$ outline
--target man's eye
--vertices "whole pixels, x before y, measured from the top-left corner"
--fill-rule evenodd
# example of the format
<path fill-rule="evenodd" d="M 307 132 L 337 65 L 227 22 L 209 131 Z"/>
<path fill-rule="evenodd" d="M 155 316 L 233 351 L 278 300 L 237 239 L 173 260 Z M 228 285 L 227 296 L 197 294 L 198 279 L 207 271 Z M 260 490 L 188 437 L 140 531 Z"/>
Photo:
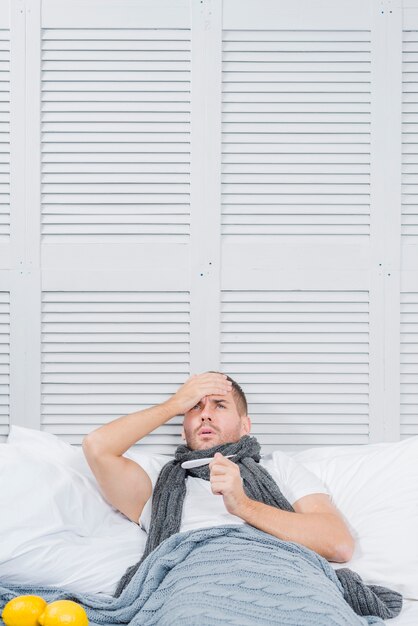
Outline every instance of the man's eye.
<path fill-rule="evenodd" d="M 218 407 L 225 408 L 225 406 L 220 404 L 218 404 Z"/>

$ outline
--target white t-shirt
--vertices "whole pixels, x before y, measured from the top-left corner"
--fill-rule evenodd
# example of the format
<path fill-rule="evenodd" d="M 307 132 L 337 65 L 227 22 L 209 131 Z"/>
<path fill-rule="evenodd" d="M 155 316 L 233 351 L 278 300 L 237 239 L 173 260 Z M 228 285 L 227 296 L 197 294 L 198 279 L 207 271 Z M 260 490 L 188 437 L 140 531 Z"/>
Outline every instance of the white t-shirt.
<path fill-rule="evenodd" d="M 190 476 L 186 476 L 186 490 L 180 532 L 201 528 L 230 524 L 240 524 L 245 522 L 241 518 L 230 514 L 225 507 L 222 495 L 212 493 L 210 481 Z M 283 494 L 292 506 L 296 501 L 304 496 L 315 493 L 331 494 L 319 478 L 301 464 L 281 451 L 275 451 L 266 458 L 261 457 L 260 464 L 267 469 L 278 485 Z M 135 453 L 131 457 L 146 471 L 150 478 L 154 489 L 160 470 L 166 463 L 174 458 L 166 455 L 151 454 L 143 452 Z M 151 516 L 152 506 L 152 494 L 145 505 L 139 520 L 139 526 L 148 533 Z"/>

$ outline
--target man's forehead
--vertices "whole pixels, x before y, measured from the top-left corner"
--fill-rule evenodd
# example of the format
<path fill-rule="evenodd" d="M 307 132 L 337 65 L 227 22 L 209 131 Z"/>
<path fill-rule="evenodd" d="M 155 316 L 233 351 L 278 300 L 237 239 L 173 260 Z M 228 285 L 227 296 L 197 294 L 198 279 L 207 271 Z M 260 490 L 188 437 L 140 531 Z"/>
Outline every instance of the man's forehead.
<path fill-rule="evenodd" d="M 206 398 L 209 402 L 217 403 L 218 402 L 222 402 L 226 404 L 231 404 L 231 400 L 224 396 L 224 397 L 219 396 L 215 395 L 207 395 L 209 396 L 205 396 L 200 400 L 204 402 Z M 227 394 L 229 395 L 232 393 L 230 392 Z"/>

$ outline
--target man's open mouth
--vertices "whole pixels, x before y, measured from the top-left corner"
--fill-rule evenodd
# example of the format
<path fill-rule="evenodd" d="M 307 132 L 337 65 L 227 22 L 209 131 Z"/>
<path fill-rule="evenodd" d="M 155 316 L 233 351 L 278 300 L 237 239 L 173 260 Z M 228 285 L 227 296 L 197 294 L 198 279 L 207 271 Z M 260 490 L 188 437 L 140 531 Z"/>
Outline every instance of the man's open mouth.
<path fill-rule="evenodd" d="M 214 431 L 210 429 L 203 429 L 198 432 L 199 436 L 209 435 L 214 434 Z"/>

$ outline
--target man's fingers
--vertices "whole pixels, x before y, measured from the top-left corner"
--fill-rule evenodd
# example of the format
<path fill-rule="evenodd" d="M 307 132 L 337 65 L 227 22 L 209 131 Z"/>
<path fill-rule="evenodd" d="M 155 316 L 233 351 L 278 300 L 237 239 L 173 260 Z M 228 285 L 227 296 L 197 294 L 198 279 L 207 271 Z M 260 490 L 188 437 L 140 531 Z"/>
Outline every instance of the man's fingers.
<path fill-rule="evenodd" d="M 215 393 L 223 392 L 227 392 L 231 390 L 232 386 L 228 384 L 221 384 L 223 383 L 216 385 L 211 384 L 201 385 L 200 384 L 200 388 L 205 391 L 205 395 L 212 395 Z"/>
<path fill-rule="evenodd" d="M 219 453 L 215 453 L 214 460 L 209 463 L 209 468 L 211 469 L 217 464 L 218 466 L 222 465 L 225 466 L 225 462 L 224 464 L 223 461 L 229 461 L 224 456 Z"/>
<path fill-rule="evenodd" d="M 212 389 L 215 390 L 222 389 L 231 390 L 232 388 L 232 384 L 230 381 L 224 380 L 226 381 L 219 381 L 213 382 L 201 383 L 201 387 L 208 390 Z"/>
<path fill-rule="evenodd" d="M 229 471 L 227 467 L 223 466 L 221 466 L 218 464 L 219 465 L 215 465 L 211 470 L 211 474 L 214 475 L 225 475 Z"/>
<path fill-rule="evenodd" d="M 225 382 L 229 382 L 231 381 L 227 381 L 227 375 L 220 373 L 221 374 L 215 373 L 206 373 L 195 376 L 198 378 L 203 382 L 211 381 L 212 382 L 221 383 Z"/>
<path fill-rule="evenodd" d="M 226 458 L 227 457 L 221 454 L 223 453 L 216 452 L 213 458 L 214 459 L 209 465 L 210 469 L 215 463 L 220 464 L 224 466 L 231 465 L 229 464 L 235 465 L 230 459 Z"/>
<path fill-rule="evenodd" d="M 225 374 L 205 373 L 197 376 L 193 376 L 192 381 L 195 385 L 199 385 L 199 390 L 202 396 L 213 395 L 218 395 L 216 394 L 224 395 L 232 390 L 232 383 L 227 380 L 227 376 Z"/>

